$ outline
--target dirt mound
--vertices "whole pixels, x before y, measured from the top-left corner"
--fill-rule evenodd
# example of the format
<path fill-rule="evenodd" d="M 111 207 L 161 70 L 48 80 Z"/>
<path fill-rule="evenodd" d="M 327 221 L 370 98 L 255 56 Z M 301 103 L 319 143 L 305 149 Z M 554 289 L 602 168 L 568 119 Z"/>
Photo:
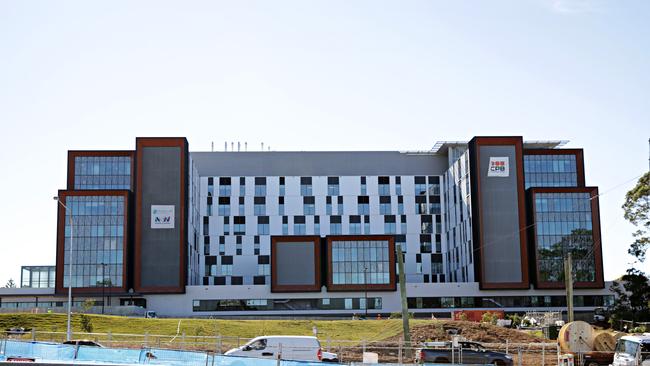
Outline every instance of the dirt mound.
<path fill-rule="evenodd" d="M 458 329 L 461 336 L 468 340 L 489 343 L 504 343 L 507 341 L 513 343 L 522 343 L 545 342 L 546 340 L 535 336 L 523 331 L 482 323 L 463 321 L 454 321 L 434 320 L 429 324 L 420 324 L 416 325 L 411 328 L 411 340 L 415 342 L 434 341 L 447 341 L 451 339 L 447 329 Z M 393 340 L 398 340 L 400 336 L 396 336 Z"/>

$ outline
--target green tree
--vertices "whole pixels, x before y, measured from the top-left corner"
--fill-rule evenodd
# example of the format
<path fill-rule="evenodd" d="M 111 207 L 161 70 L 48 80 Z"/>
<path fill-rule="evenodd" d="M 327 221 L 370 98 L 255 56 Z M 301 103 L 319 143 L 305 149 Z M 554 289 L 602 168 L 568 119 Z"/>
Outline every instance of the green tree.
<path fill-rule="evenodd" d="M 648 277 L 642 272 L 633 268 L 627 270 L 626 274 L 612 284 L 610 290 L 615 293 L 616 301 L 611 305 L 609 309 L 612 315 L 611 320 L 613 326 L 618 327 L 618 320 L 629 320 L 642 322 L 646 321 L 650 321 L 650 283 Z"/>
<path fill-rule="evenodd" d="M 634 188 L 627 192 L 624 203 L 622 207 L 624 211 L 624 218 L 638 228 L 633 234 L 634 241 L 628 249 L 628 253 L 636 258 L 640 262 L 644 262 L 646 253 L 650 245 L 650 171 L 641 177 Z"/>

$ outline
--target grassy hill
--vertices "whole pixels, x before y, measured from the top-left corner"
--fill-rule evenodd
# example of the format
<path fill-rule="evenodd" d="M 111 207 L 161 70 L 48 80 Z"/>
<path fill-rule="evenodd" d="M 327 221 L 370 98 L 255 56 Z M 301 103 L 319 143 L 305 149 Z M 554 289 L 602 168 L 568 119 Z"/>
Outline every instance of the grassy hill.
<path fill-rule="evenodd" d="M 184 333 L 188 336 L 213 336 L 217 335 L 250 338 L 261 335 L 281 334 L 286 335 L 313 335 L 312 330 L 315 325 L 321 339 L 367 341 L 377 341 L 397 336 L 401 333 L 402 327 L 401 319 L 376 321 L 342 320 L 254 320 L 176 319 L 172 318 L 156 319 L 135 318 L 101 315 L 89 315 L 94 333 L 102 333 L 143 334 L 147 332 L 152 335 L 165 335 L 172 336 Z M 66 314 L 0 314 L 0 329 L 4 330 L 13 327 L 23 327 L 30 330 L 34 329 L 45 332 L 66 332 Z M 74 332 L 82 332 L 81 321 L 81 316 L 77 314 L 72 319 Z M 411 320 L 412 325 L 430 322 L 426 320 Z"/>

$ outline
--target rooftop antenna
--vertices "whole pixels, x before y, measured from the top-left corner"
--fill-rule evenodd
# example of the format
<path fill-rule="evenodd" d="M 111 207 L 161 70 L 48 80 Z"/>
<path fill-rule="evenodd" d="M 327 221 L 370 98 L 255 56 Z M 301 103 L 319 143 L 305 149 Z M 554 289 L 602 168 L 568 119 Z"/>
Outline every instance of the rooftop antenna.
<path fill-rule="evenodd" d="M 264 144 L 262 141 L 261 146 L 261 150 L 263 153 L 264 149 Z"/>
<path fill-rule="evenodd" d="M 234 152 L 234 142 L 231 142 L 231 152 Z"/>
<path fill-rule="evenodd" d="M 247 142 L 244 142 L 245 151 L 247 152 Z"/>
<path fill-rule="evenodd" d="M 270 151 L 271 147 L 269 145 L 268 147 L 268 151 Z"/>
<path fill-rule="evenodd" d="M 211 144 L 211 152 L 214 152 L 214 141 L 212 141 Z"/>
<path fill-rule="evenodd" d="M 238 150 L 236 151 L 240 152 L 241 150 L 240 151 L 241 145 L 241 144 L 238 140 L 238 143 L 237 147 L 238 145 Z"/>
<path fill-rule="evenodd" d="M 227 141 L 225 141 L 224 144 L 224 152 L 227 152 Z"/>

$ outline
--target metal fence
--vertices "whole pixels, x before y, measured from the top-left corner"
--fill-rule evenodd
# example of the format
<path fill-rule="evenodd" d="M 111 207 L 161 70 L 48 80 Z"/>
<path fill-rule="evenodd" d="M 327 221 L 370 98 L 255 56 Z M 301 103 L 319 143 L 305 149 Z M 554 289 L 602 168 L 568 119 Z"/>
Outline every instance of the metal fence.
<path fill-rule="evenodd" d="M 189 335 L 182 333 L 174 335 L 106 333 L 82 333 L 76 332 L 73 339 L 84 339 L 96 341 L 104 346 L 140 355 L 150 349 L 176 351 L 194 351 L 207 357 L 207 355 L 219 355 L 230 349 L 246 344 L 251 339 L 243 337 L 225 336 Z M 409 344 L 401 340 L 393 341 L 362 341 L 320 339 L 323 351 L 336 353 L 338 362 L 343 363 L 362 362 L 364 352 L 377 353 L 380 363 L 411 364 L 415 362 L 415 352 L 422 346 Z M 562 354 L 556 343 L 511 343 L 482 343 L 486 350 L 505 353 L 511 357 L 514 365 L 523 366 L 556 366 Z M 28 332 L 8 335 L 5 341 L 10 340 L 35 341 L 57 343 L 63 342 L 66 336 L 65 332 L 49 332 L 34 329 Z M 460 347 L 456 347 L 451 350 L 456 355 L 454 361 L 461 361 L 469 355 L 472 350 L 464 350 Z M 586 355 L 575 354 L 575 365 L 582 365 Z"/>

